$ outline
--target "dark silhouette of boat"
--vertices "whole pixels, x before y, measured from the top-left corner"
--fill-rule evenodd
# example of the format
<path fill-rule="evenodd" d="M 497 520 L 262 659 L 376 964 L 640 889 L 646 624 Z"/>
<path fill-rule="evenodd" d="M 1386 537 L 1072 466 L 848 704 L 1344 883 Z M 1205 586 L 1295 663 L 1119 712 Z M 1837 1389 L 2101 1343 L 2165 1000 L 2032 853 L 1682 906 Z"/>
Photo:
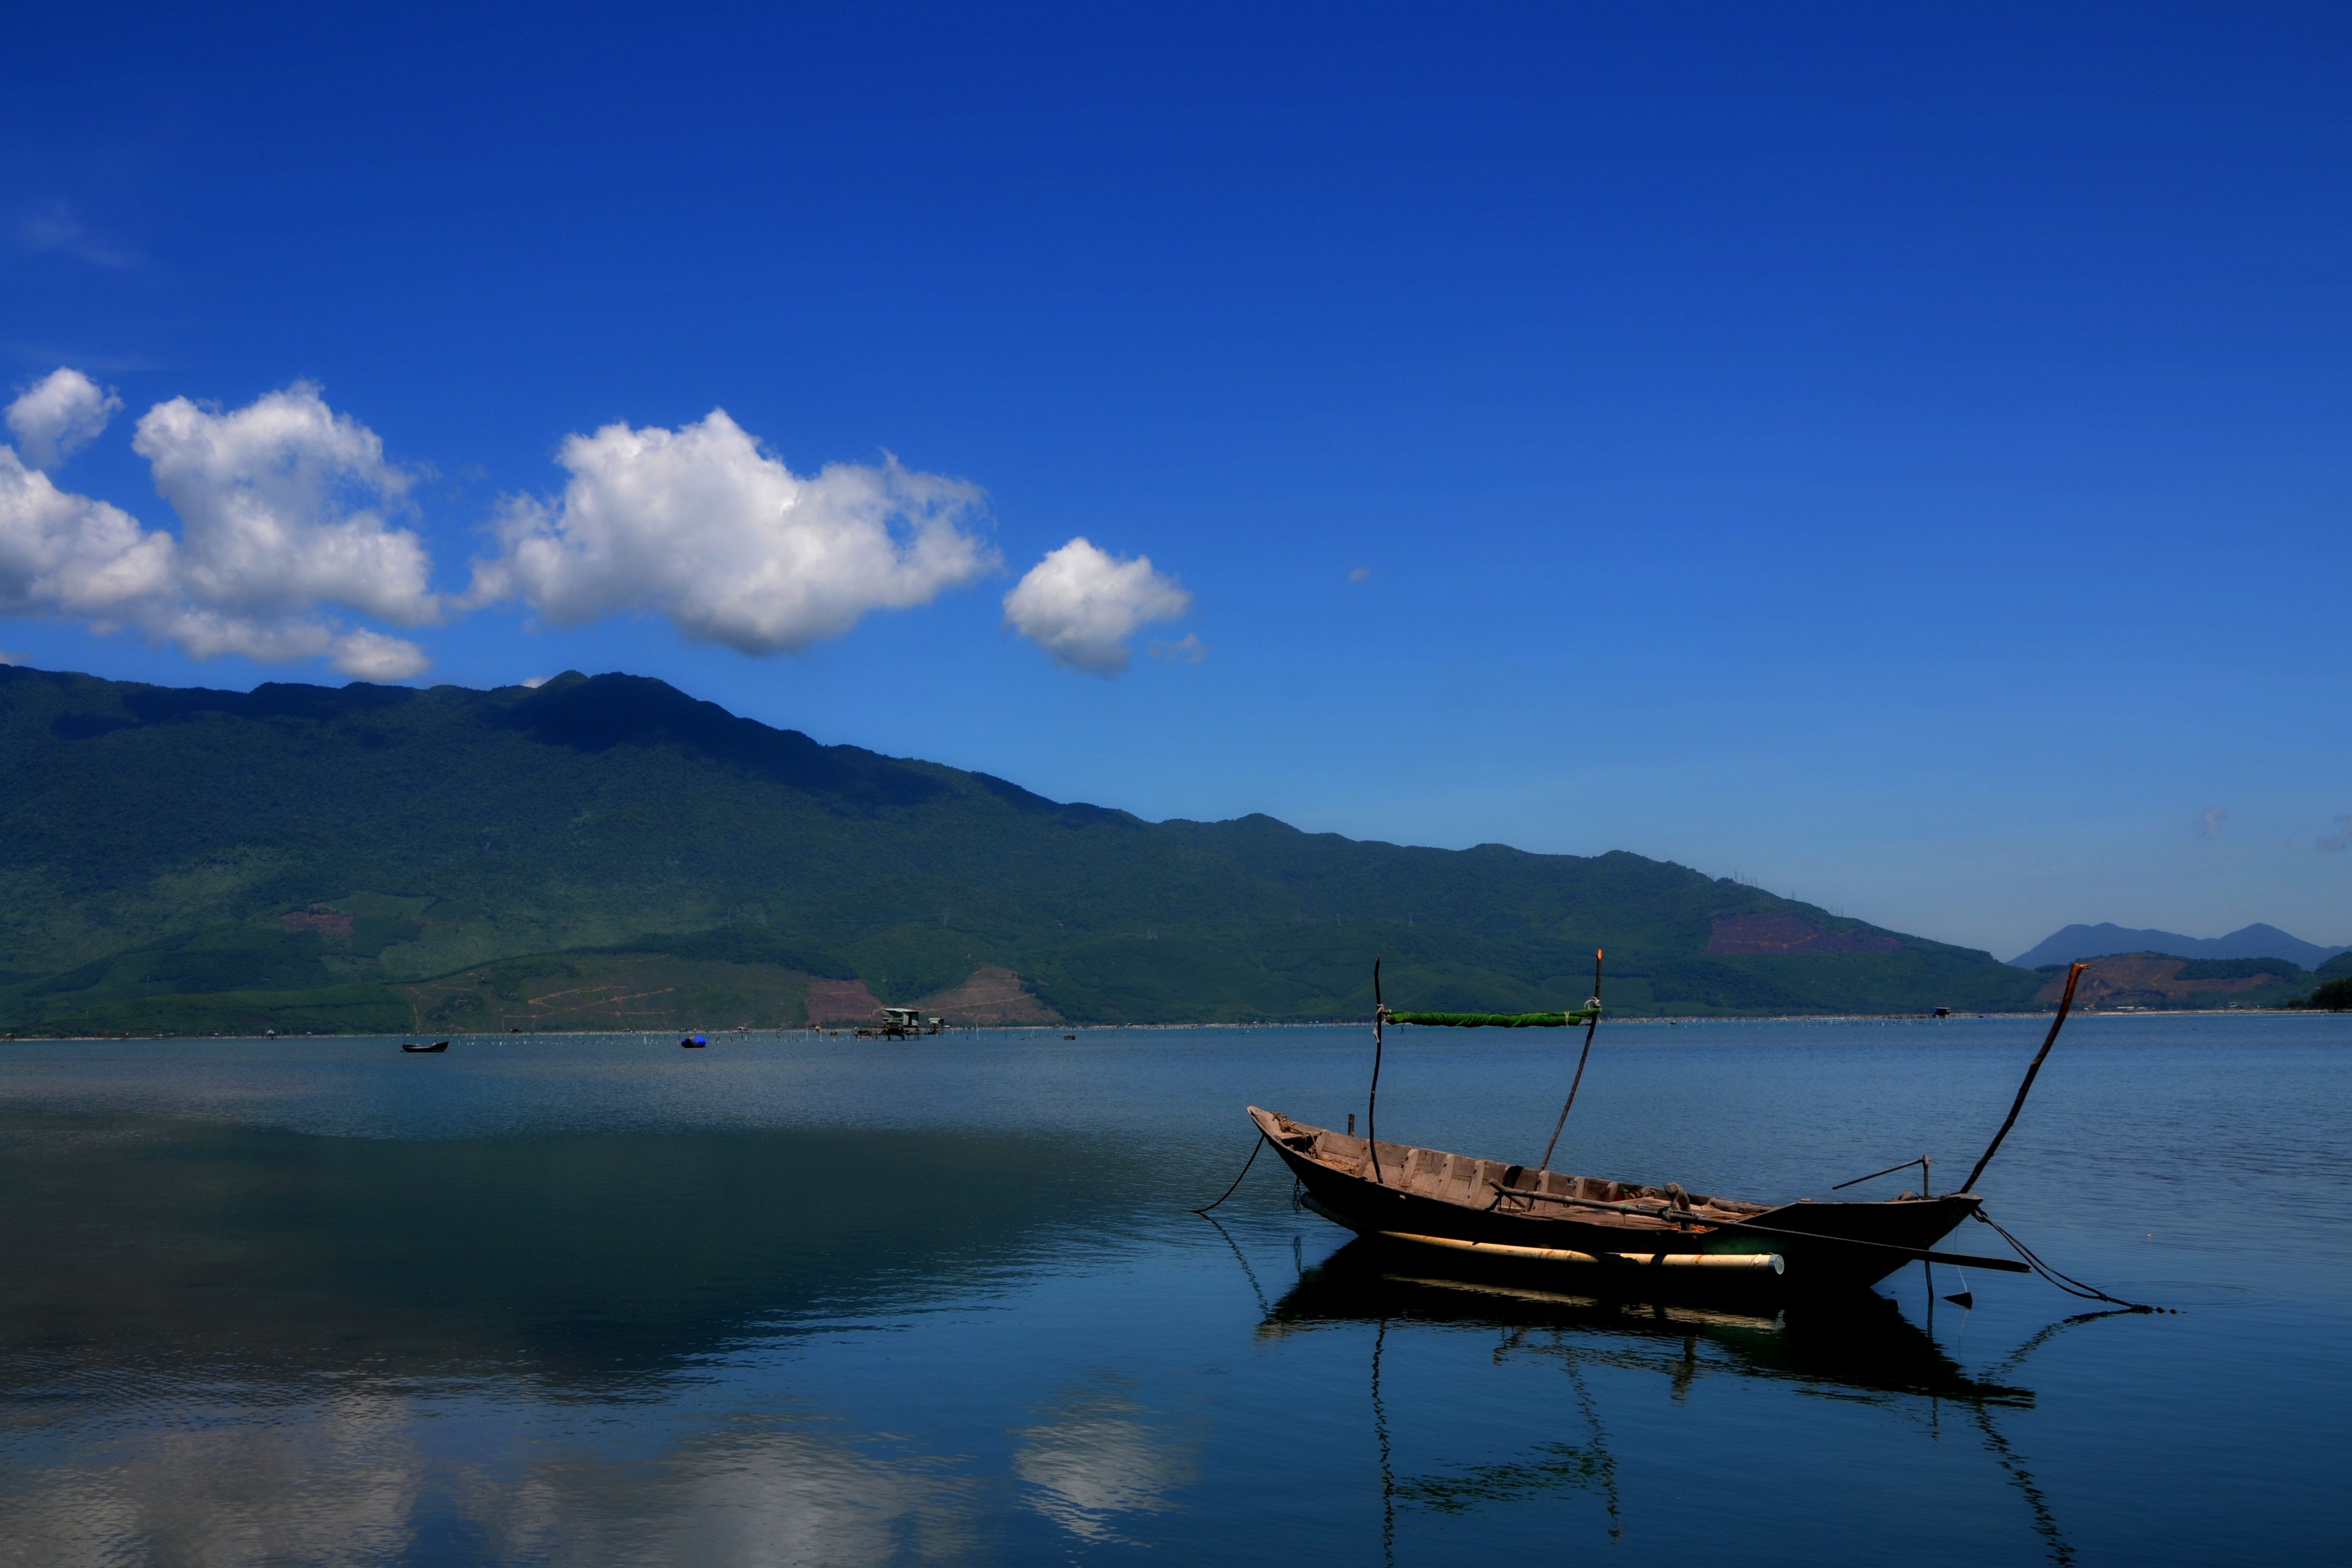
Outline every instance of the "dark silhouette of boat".
<path fill-rule="evenodd" d="M 451 1042 L 446 1038 L 432 1044 L 412 1043 L 403 1043 L 401 1048 L 404 1053 L 412 1054 L 434 1054 L 446 1052 Z"/>
<path fill-rule="evenodd" d="M 682 1037 L 679 1044 L 683 1049 L 707 1048 L 707 1037 L 698 1034 Z"/>

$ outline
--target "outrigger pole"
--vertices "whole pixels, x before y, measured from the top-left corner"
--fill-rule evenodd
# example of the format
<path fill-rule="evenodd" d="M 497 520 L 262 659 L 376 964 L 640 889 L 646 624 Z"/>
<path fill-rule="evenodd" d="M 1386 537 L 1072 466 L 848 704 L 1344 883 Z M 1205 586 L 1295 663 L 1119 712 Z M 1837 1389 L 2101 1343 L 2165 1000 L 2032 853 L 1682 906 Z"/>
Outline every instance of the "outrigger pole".
<path fill-rule="evenodd" d="M 1586 1037 L 1567 1100 L 1538 1167 L 1538 1172 L 1548 1171 L 1549 1164 L 1576 1096 L 1593 1039 L 1601 1009 L 1600 997 L 1601 984 L 1602 951 L 1597 949 L 1595 956 L 1595 979 Z"/>
<path fill-rule="evenodd" d="M 2016 1121 L 2039 1071 L 2051 1050 L 2069 1014 L 2078 982 L 2089 965 L 2078 962 L 2072 964 L 2057 1014 L 2044 1042 L 2029 1067 L 2006 1119 L 1959 1192 L 1973 1193 L 1976 1184 Z"/>

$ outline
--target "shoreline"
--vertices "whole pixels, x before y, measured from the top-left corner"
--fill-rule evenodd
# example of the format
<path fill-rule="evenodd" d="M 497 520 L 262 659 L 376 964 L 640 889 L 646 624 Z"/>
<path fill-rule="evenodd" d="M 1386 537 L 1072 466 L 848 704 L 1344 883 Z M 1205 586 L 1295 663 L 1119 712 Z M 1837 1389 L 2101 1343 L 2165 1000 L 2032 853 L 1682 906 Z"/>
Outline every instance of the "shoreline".
<path fill-rule="evenodd" d="M 1952 1014 L 1941 1018 L 1920 1013 L 1867 1014 L 1653 1015 L 1603 1018 L 1612 1026 L 1728 1026 L 1759 1024 L 1859 1025 L 1904 1023 L 1933 1026 L 1979 1021 L 2037 1021 L 2053 1017 L 2052 1011 Z M 1370 1019 L 1235 1022 L 952 1026 L 937 1035 L 887 1043 L 901 1044 L 980 1034 L 1066 1036 L 1109 1033 L 1368 1029 Z M 717 1042 L 731 1036 L 748 1041 L 814 1037 L 856 1040 L 852 1028 L 799 1026 L 738 1028 L 703 1026 L 688 1029 L 562 1029 L 451 1034 L 450 1040 L 666 1038 L 683 1033 L 701 1033 Z M 397 1033 L 372 1031 L 264 1035 L 222 1034 L 13 1035 L 0 1041 L 0 1047 L 54 1044 L 256 1042 L 271 1044 L 342 1040 L 407 1040 L 431 1037 L 433 1031 Z M 2263 1008 L 2210 1008 L 2110 1011 L 2076 1010 L 2069 1019 L 2317 1018 L 2341 1016 L 2327 1009 Z M 1549 1035 L 1549 1029 L 1503 1029 L 1476 1033 L 1537 1038 Z M 1454 1031 L 1430 1031 L 1458 1039 Z"/>

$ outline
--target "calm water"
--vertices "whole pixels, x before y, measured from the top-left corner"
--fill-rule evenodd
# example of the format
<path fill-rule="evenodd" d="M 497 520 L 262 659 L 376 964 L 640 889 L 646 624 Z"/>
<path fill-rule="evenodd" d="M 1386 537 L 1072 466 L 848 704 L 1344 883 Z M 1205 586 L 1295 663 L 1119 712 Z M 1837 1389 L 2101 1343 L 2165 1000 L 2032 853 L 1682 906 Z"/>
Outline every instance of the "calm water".
<path fill-rule="evenodd" d="M 386 1041 L 19 1045 L 0 1048 L 0 1563 L 1056 1562 L 1401 1562 L 2218 1563 L 2340 1559 L 2352 1531 L 2352 1019 L 2320 1017 L 2078 1019 L 1983 1188 L 1993 1212 L 2064 1268 L 2179 1315 L 2095 1317 L 2034 1279 L 1975 1274 L 1972 1312 L 1930 1300 L 1916 1267 L 1864 1308 L 1768 1317 L 1562 1304 L 1421 1282 L 1289 1205 L 1289 1182 L 1265 1158 L 1213 1225 L 1182 1211 L 1221 1191 L 1249 1149 L 1245 1101 L 1336 1124 L 1360 1106 L 1369 1041 L 1354 1029 L 981 1035 L 906 1043 L 502 1037 L 404 1058 Z M 2028 1020 L 1604 1026 L 1561 1164 L 1759 1197 L 1796 1197 L 1924 1150 L 1956 1181 L 1996 1125 L 2041 1030 Z M 1523 1159 L 1540 1152 L 1570 1060 L 1559 1039 L 1455 1034 L 1392 1044 L 1381 1089 L 1384 1135 Z M 1951 1246 L 2000 1250 L 1972 1225 Z"/>

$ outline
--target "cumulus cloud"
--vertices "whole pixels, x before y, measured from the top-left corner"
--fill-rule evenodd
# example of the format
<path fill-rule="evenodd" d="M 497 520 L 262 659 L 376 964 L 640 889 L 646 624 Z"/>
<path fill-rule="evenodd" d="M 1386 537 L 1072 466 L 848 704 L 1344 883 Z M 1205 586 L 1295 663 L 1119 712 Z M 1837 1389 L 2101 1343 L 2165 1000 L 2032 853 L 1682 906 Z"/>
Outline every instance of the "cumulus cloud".
<path fill-rule="evenodd" d="M 317 612 L 336 605 L 409 626 L 436 618 L 440 605 L 429 589 L 429 561 L 415 532 L 389 526 L 377 508 L 400 502 L 408 479 L 385 462 L 374 433 L 328 408 L 314 387 L 298 385 L 227 414 L 179 399 L 158 405 L 140 420 L 133 447 L 151 461 L 157 487 L 182 518 L 182 533 L 148 529 L 110 503 L 61 490 L 9 447 L 0 447 L 0 612 L 79 620 L 103 633 L 129 626 L 153 640 L 174 642 L 198 659 L 234 653 L 268 663 L 327 656 L 347 675 L 391 680 L 418 674 L 430 663 L 416 645 L 368 629 L 347 630 Z"/>
<path fill-rule="evenodd" d="M 402 502 L 410 477 L 385 462 L 379 437 L 352 418 L 331 412 L 314 385 L 299 384 L 225 414 L 180 398 L 157 405 L 140 419 L 133 447 L 152 464 L 156 486 L 183 520 L 184 576 L 193 595 L 207 605 L 233 611 L 278 612 L 336 603 L 402 626 L 435 620 L 440 608 L 429 587 L 430 560 L 415 532 L 389 526 L 378 508 Z"/>
<path fill-rule="evenodd" d="M 1127 669 L 1131 658 L 1125 640 L 1145 624 L 1174 619 L 1188 610 L 1192 596 L 1173 579 L 1156 572 L 1148 557 L 1120 560 L 1079 536 L 1049 553 L 1003 597 L 1005 623 L 1038 645 L 1063 667 L 1109 677 Z"/>
<path fill-rule="evenodd" d="M 5 416 L 21 454 L 37 468 L 52 469 L 102 432 L 112 415 L 121 408 L 121 398 L 110 389 L 102 389 L 81 371 L 61 366 L 11 402 Z"/>
<path fill-rule="evenodd" d="M 517 597 L 552 623 L 569 626 L 619 613 L 654 610 L 687 637 L 762 656 L 847 633 L 868 611 L 919 605 L 997 567 L 996 552 L 971 526 L 982 500 L 976 487 L 898 466 L 829 465 L 813 477 L 796 476 L 719 409 L 701 420 L 676 430 L 614 424 L 565 440 L 557 458 L 572 476 L 559 498 L 512 501 L 500 529 L 500 553 L 476 565 L 471 605 Z"/>

